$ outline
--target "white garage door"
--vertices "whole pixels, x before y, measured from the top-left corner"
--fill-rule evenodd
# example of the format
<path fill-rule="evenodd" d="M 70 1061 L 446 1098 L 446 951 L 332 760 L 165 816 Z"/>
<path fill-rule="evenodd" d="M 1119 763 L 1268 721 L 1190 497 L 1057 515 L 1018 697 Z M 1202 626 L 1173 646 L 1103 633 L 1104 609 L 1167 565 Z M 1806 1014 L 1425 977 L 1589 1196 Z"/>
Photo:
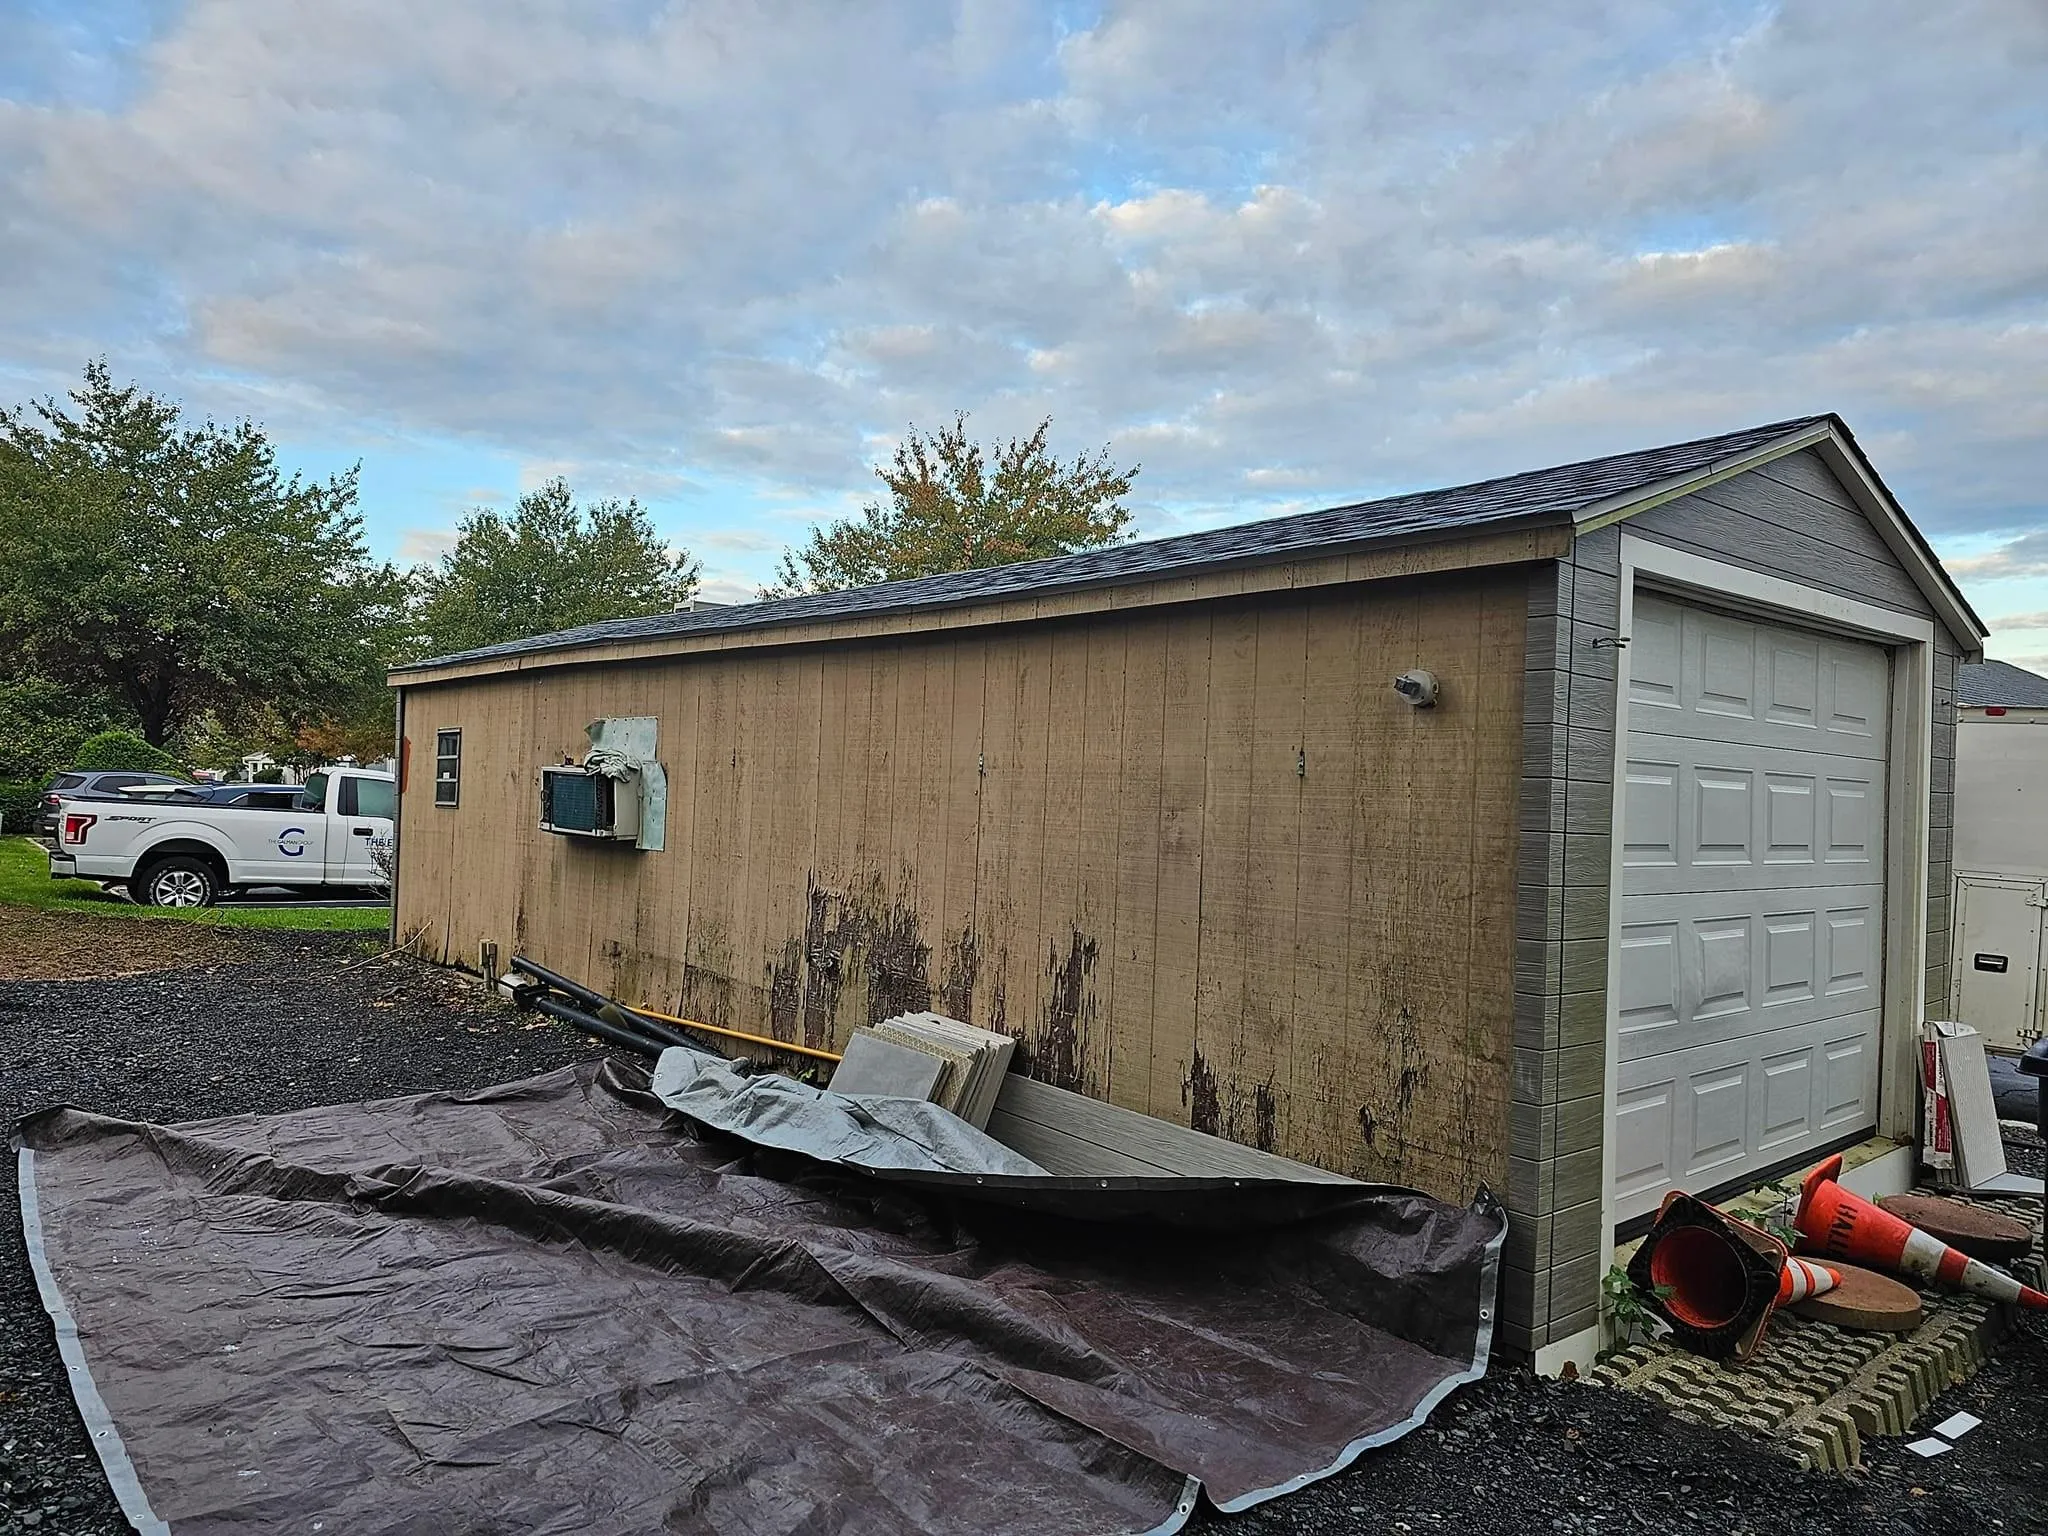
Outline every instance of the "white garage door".
<path fill-rule="evenodd" d="M 1636 600 L 1631 641 L 1619 968 L 1615 1186 L 1617 1220 L 1652 1211 L 1667 1189 L 1717 1186 L 1875 1124 L 1879 1053 L 1889 655 L 1881 648 L 1703 610 L 1643 593 Z"/>

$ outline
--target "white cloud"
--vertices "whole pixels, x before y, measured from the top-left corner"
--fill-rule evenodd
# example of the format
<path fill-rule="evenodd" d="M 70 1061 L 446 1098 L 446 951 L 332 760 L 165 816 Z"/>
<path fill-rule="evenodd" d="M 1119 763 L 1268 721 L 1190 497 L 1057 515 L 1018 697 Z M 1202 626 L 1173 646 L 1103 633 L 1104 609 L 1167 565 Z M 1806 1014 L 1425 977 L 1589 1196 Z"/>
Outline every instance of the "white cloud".
<path fill-rule="evenodd" d="M 2048 576 L 2048 527 L 2024 534 L 1984 554 L 1947 560 L 1946 565 L 1953 575 L 1981 580 L 1996 580 L 2025 577 Z"/>
<path fill-rule="evenodd" d="M 894 434 L 970 409 L 979 432 L 1020 432 L 1051 412 L 1061 444 L 1143 459 L 1141 521 L 1156 529 L 1469 478 L 1819 409 L 1841 410 L 1926 527 L 2016 535 L 1975 577 L 2026 562 L 2048 455 L 2048 15 L 2035 0 L 1621 2 L 1486 10 L 1448 27 L 1434 2 L 1111 5 L 1087 31 L 1057 36 L 1050 7 L 709 3 L 673 8 L 192 0 L 127 67 L 132 91 L 0 106 L 0 363 L 58 388 L 91 353 L 210 408 L 289 417 L 297 434 L 453 436 L 565 471 L 581 494 L 683 494 L 714 479 L 812 508 L 856 501 Z"/>
<path fill-rule="evenodd" d="M 458 540 L 458 533 L 452 529 L 427 529 L 414 528 L 404 530 L 399 539 L 398 556 L 401 564 L 433 563 L 454 548 Z"/>

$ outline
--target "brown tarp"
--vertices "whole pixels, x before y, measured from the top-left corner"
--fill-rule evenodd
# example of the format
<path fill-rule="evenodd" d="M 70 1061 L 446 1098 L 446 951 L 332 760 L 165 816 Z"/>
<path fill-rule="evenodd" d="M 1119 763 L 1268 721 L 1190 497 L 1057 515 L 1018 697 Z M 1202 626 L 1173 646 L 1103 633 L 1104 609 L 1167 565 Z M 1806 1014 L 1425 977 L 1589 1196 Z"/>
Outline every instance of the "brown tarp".
<path fill-rule="evenodd" d="M 143 1532 L 507 1533 L 1138 1532 L 1178 1529 L 1199 1492 L 1238 1509 L 1324 1476 L 1407 1429 L 1486 1363 L 1502 1217 L 1487 1198 L 1470 1211 L 1388 1186 L 1289 1186 L 1284 1223 L 1225 1231 L 1184 1221 L 1207 1183 L 1249 1214 L 1249 1182 L 863 1173 L 711 1131 L 661 1105 L 639 1068 L 607 1062 L 464 1096 L 444 1094 L 165 1127 L 52 1109 L 21 1122 L 22 1205 L 29 1247 L 84 1416 L 126 1512 Z"/>

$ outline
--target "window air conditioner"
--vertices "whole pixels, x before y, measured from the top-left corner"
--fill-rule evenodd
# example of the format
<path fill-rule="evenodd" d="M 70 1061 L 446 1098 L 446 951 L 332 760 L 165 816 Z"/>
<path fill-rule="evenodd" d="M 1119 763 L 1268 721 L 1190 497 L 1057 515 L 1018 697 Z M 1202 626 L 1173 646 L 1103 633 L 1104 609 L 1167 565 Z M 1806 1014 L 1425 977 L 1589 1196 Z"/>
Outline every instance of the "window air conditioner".
<path fill-rule="evenodd" d="M 582 766 L 543 766 L 540 771 L 540 826 L 543 831 L 602 840 L 635 841 L 639 835 L 642 787 L 637 771 L 617 780 Z"/>

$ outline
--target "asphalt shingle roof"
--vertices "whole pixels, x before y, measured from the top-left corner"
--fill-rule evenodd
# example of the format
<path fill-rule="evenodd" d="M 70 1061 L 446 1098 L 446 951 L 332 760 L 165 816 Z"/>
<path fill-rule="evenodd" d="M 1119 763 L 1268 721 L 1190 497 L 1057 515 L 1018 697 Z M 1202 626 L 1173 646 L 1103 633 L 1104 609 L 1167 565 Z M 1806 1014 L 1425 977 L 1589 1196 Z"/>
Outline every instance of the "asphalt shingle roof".
<path fill-rule="evenodd" d="M 1812 415 L 1687 442 L 1598 458 L 1460 486 L 989 569 L 951 573 L 781 600 L 618 619 L 434 658 L 401 671 L 605 643 L 965 605 L 1036 593 L 1136 582 L 1199 570 L 1306 556 L 1385 541 L 1477 531 L 1506 523 L 1562 522 L 1594 503 L 1703 469 L 1829 420 Z"/>
<path fill-rule="evenodd" d="M 1980 664 L 1964 664 L 1958 670 L 1956 697 L 1959 704 L 2030 708 L 2048 708 L 2048 678 L 2002 661 L 1988 660 Z"/>

